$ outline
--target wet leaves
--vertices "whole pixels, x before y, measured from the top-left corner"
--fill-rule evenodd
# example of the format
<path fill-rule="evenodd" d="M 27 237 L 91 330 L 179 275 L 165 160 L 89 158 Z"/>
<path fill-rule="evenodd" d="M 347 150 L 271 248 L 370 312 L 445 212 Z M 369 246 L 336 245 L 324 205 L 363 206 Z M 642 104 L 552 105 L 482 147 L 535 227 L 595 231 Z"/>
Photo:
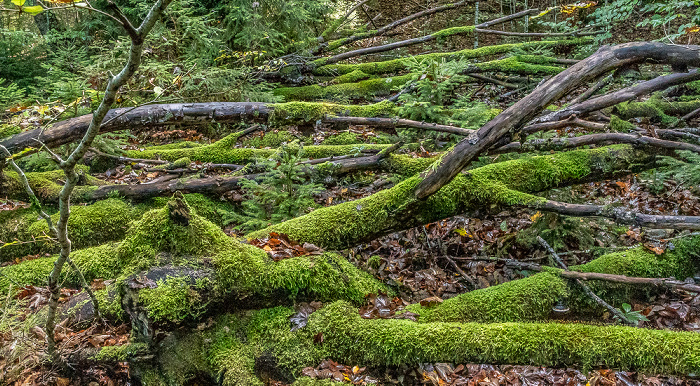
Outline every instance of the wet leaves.
<path fill-rule="evenodd" d="M 304 368 L 302 371 L 302 375 L 316 379 L 330 379 L 338 382 L 342 382 L 356 385 L 379 384 L 378 380 L 365 374 L 366 370 L 366 367 L 351 366 L 343 365 L 331 360 L 325 360 L 315 368 L 311 367 Z"/>
<path fill-rule="evenodd" d="M 310 315 L 322 307 L 322 303 L 318 302 L 314 302 L 308 303 L 304 302 L 300 303 L 295 307 L 296 313 L 290 317 L 290 321 L 292 325 L 291 331 L 293 332 L 306 326 Z"/>
<path fill-rule="evenodd" d="M 362 318 L 369 319 L 407 319 L 417 321 L 418 315 L 411 312 L 407 312 L 397 313 L 405 308 L 409 304 L 398 297 L 390 298 L 385 293 L 379 292 L 379 294 L 370 294 L 366 296 L 367 304 L 359 309 L 359 313 Z"/>
<path fill-rule="evenodd" d="M 266 251 L 271 258 L 276 262 L 285 259 L 295 257 L 311 255 L 320 255 L 324 252 L 321 248 L 309 243 L 300 244 L 297 242 L 292 240 L 285 234 L 280 234 L 272 231 L 267 238 L 257 239 L 250 240 L 250 244 Z"/>

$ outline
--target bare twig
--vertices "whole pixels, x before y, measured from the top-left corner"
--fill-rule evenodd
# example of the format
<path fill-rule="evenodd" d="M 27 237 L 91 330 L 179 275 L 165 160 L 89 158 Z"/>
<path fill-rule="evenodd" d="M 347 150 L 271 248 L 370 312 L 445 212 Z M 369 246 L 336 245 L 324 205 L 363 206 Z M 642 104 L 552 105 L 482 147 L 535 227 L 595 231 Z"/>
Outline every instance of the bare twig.
<path fill-rule="evenodd" d="M 584 283 L 579 279 L 574 279 L 582 288 L 587 295 L 592 298 L 595 302 L 609 310 L 613 314 L 626 323 L 632 325 L 636 325 L 633 321 L 629 319 L 618 309 L 612 306 L 599 297 Z M 537 239 L 540 244 L 547 250 L 561 268 L 565 271 L 569 271 L 569 269 L 549 244 L 542 238 L 538 235 Z"/>

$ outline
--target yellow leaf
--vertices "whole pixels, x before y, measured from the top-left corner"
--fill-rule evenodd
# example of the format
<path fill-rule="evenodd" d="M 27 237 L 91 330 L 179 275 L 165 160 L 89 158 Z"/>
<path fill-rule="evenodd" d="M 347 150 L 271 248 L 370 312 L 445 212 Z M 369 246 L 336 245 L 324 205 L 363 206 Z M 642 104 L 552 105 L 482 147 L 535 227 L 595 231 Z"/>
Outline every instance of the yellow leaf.
<path fill-rule="evenodd" d="M 538 212 L 534 214 L 534 215 L 530 217 L 530 220 L 534 222 L 535 221 L 539 218 L 542 217 L 542 214 L 539 210 Z"/>
<path fill-rule="evenodd" d="M 454 229 L 454 232 L 459 234 L 461 236 L 468 236 L 468 232 L 465 229 L 461 228 L 456 228 L 458 229 Z"/>
<path fill-rule="evenodd" d="M 268 251 L 272 251 L 272 249 L 269 245 L 265 245 L 263 248 L 264 250 L 270 252 Z"/>
<path fill-rule="evenodd" d="M 36 15 L 44 11 L 44 8 L 38 5 L 34 6 L 24 7 L 23 6 L 22 11 L 27 13 L 31 15 Z"/>
<path fill-rule="evenodd" d="M 12 3 L 15 5 L 20 7 L 23 6 L 26 1 L 27 0 L 12 0 Z"/>
<path fill-rule="evenodd" d="M 558 7 L 550 7 L 545 10 L 541 12 L 537 15 L 535 16 L 533 16 L 529 19 L 533 19 L 541 17 L 549 13 L 553 10 L 557 8 Z"/>

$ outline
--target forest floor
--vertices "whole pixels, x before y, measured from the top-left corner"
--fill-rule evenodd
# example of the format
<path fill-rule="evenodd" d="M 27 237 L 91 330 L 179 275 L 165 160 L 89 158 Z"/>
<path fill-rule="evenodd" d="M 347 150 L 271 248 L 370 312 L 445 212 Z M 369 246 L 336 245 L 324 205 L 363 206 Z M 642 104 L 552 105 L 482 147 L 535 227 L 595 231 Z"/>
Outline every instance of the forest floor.
<path fill-rule="evenodd" d="M 569 265 L 583 264 L 606 252 L 622 250 L 641 243 L 649 250 L 660 253 L 673 246 L 673 240 L 681 232 L 664 230 L 643 232 L 638 228 L 620 227 L 604 219 L 569 219 L 524 209 L 511 209 L 503 211 L 484 211 L 471 217 L 458 216 L 404 231 L 394 233 L 341 252 L 353 263 L 398 291 L 399 297 L 391 299 L 382 294 L 368 297 L 366 306 L 359 311 L 367 318 L 389 317 L 406 305 L 418 302 L 430 304 L 476 289 L 488 287 L 527 276 L 527 272 L 508 265 L 508 261 L 547 264 L 551 256 L 536 241 L 537 236 L 546 235 L 557 243 L 556 248 Z M 585 373 L 580 370 L 526 366 L 434 363 L 416 367 L 360 368 L 351 363 L 341 364 L 326 359 L 315 368 L 305 368 L 303 374 L 317 379 L 331 379 L 353 384 L 502 385 L 679 385 L 700 384 L 696 380 L 600 369 Z M 614 205 L 652 214 L 700 215 L 700 200 L 692 189 L 666 183 L 662 188 L 647 175 L 634 175 L 554 190 L 546 193 L 550 198 L 566 198 L 570 201 Z M 676 290 L 669 290 L 650 301 L 632 302 L 630 311 L 642 316 L 638 327 L 692 331 L 700 331 L 700 296 Z M 351 180 L 335 181 L 314 197 L 317 204 L 327 206 L 368 196 L 393 185 L 390 175 L 369 171 Z M 85 349 L 126 344 L 130 332 L 127 325 L 96 325 L 82 330 L 64 329 L 58 339 L 64 354 Z M 317 247 L 309 245 L 298 246 L 283 235 L 272 234 L 269 238 L 252 240 L 252 244 L 264 249 L 276 260 L 301 254 L 317 253 Z M 80 370 L 93 386 L 127 384 L 130 374 L 129 364 L 123 362 L 115 366 L 93 365 Z M 130 141 L 129 148 L 136 149 L 147 144 L 164 144 L 184 140 L 208 142 L 208 138 L 193 130 L 152 131 L 141 133 Z M 112 183 L 139 184 L 163 178 L 166 173 L 161 171 L 128 170 L 122 165 L 94 176 Z M 17 385 L 51 384 L 68 385 L 76 381 L 54 376 L 27 352 L 27 357 L 13 360 L 36 364 L 26 369 Z M 28 318 L 48 301 L 48 290 L 43 287 L 26 286 L 16 296 L 24 300 L 22 313 Z M 29 207 L 21 201 L 0 199 L 0 211 Z M 347 130 L 371 140 L 376 134 L 368 127 L 352 126 Z M 243 200 L 244 191 L 229 191 L 223 198 L 236 205 Z M 303 319 L 319 305 L 298 304 L 299 316 Z M 316 142 L 340 133 L 328 128 L 315 134 Z M 63 289 L 61 302 L 68 302 L 82 291 Z M 603 317 L 586 321 L 601 324 L 616 323 L 607 312 Z M 569 319 L 566 313 L 552 310 L 552 318 L 566 323 Z M 0 372 L 14 365 L 9 358 L 0 358 Z M 233 238 L 243 234 L 230 225 L 223 230 Z M 4 264 L 9 265 L 40 257 L 33 254 Z M 410 153 L 415 157 L 431 156 L 430 152 L 421 149 Z M 203 172 L 209 175 L 227 174 L 224 170 L 208 169 Z M 96 290 L 106 286 L 102 280 L 96 280 L 91 284 Z M 203 170 L 206 165 L 195 161 L 188 167 Z M 257 132 L 248 137 L 261 137 L 270 134 Z M 271 381 L 270 385 L 286 385 L 278 381 Z"/>

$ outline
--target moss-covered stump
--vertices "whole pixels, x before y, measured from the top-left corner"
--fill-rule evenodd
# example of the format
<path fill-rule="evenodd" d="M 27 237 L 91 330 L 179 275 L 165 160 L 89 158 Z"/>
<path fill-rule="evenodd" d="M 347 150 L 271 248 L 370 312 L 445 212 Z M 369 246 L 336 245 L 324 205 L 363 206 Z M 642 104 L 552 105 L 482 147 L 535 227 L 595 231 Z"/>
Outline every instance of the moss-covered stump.
<path fill-rule="evenodd" d="M 120 199 L 111 198 L 88 205 L 72 205 L 68 226 L 68 232 L 74 249 L 81 249 L 123 239 L 131 221 L 139 219 L 147 210 L 165 206 L 168 198 L 155 198 L 138 205 L 133 205 Z M 46 236 L 51 236 L 45 221 L 39 217 L 32 208 L 9 211 L 0 211 L 0 240 L 7 243 L 18 242 L 0 247 L 0 261 L 6 261 L 30 255 L 44 253 L 56 253 L 59 249 L 58 245 Z M 212 200 L 200 194 L 186 194 L 186 200 L 201 216 L 219 225 L 223 223 L 222 212 L 233 210 L 230 204 Z M 54 224 L 57 219 L 57 214 L 53 214 Z"/>
<path fill-rule="evenodd" d="M 420 181 L 420 176 L 409 178 L 392 188 L 376 193 L 369 197 L 325 208 L 318 209 L 306 215 L 248 234 L 249 238 L 263 237 L 271 232 L 283 233 L 298 241 L 311 243 L 328 248 L 342 249 L 396 230 L 400 230 L 432 222 L 471 210 L 477 206 L 526 204 L 541 199 L 523 192 L 537 192 L 563 185 L 575 183 L 612 174 L 617 170 L 628 170 L 636 165 L 647 163 L 651 159 L 649 155 L 626 146 L 612 146 L 590 150 L 579 150 L 545 156 L 532 157 L 497 163 L 474 169 L 459 175 L 437 193 L 424 201 L 416 201 L 412 193 Z"/>

